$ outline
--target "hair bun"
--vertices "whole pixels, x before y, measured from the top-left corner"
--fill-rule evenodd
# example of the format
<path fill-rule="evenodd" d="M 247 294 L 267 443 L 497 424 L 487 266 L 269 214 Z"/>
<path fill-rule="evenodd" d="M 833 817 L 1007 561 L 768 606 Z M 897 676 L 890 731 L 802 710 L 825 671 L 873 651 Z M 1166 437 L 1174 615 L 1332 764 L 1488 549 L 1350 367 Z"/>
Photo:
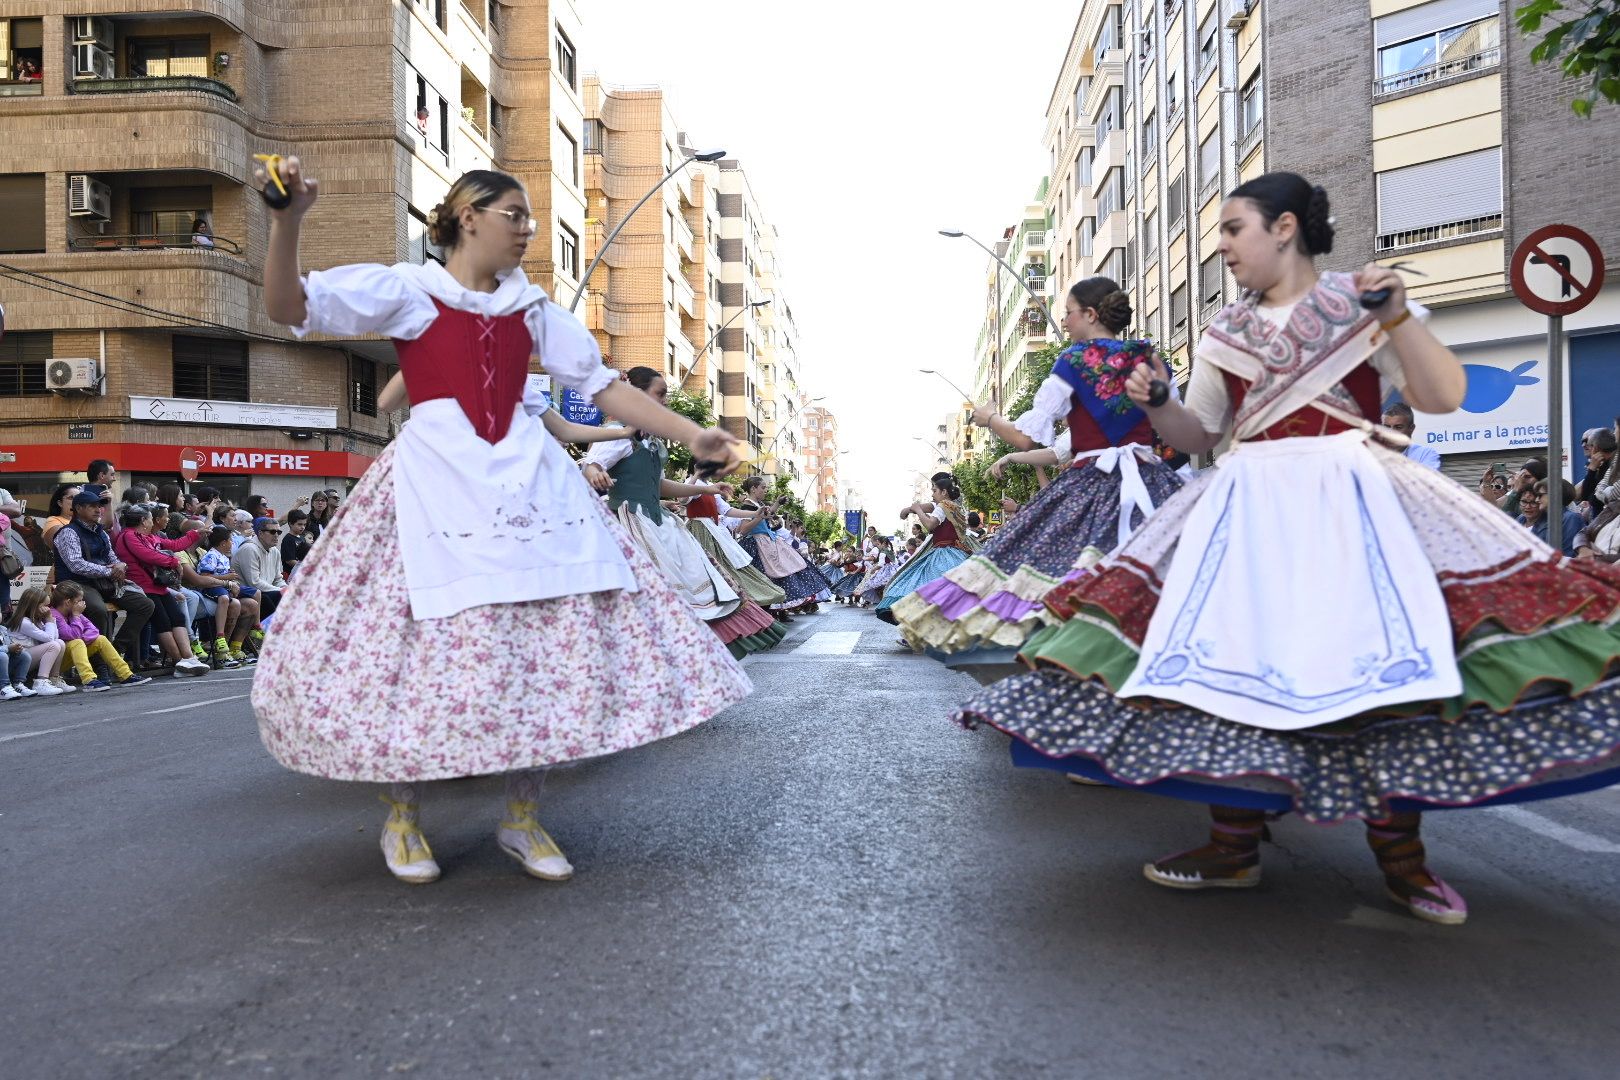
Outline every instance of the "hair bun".
<path fill-rule="evenodd" d="M 1128 293 L 1122 290 L 1117 289 L 1104 297 L 1096 306 L 1099 320 L 1114 333 L 1118 334 L 1123 332 L 1132 324 L 1133 310 Z"/>
<path fill-rule="evenodd" d="M 1319 184 L 1311 187 L 1304 220 L 1302 226 L 1306 249 L 1310 255 L 1326 254 L 1332 251 L 1335 230 L 1328 194 Z"/>
<path fill-rule="evenodd" d="M 440 202 L 427 214 L 428 230 L 428 238 L 432 244 L 440 248 L 447 249 L 454 247 L 459 237 L 459 222 L 444 202 Z"/>

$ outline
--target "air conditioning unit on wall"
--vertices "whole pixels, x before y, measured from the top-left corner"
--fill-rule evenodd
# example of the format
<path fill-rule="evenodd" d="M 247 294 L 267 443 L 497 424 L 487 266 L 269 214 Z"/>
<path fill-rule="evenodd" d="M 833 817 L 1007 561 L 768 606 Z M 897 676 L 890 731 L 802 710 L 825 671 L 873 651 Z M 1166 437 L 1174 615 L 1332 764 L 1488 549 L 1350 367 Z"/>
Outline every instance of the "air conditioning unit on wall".
<path fill-rule="evenodd" d="M 109 220 L 111 213 L 111 190 L 108 185 L 87 175 L 74 174 L 69 176 L 69 215 L 75 217 L 89 217 Z"/>
<path fill-rule="evenodd" d="M 114 24 L 109 18 L 96 16 L 77 16 L 70 19 L 74 43 L 91 43 L 99 45 L 104 49 L 111 50 L 114 44 Z"/>
<path fill-rule="evenodd" d="M 74 74 L 76 79 L 114 79 L 114 62 L 112 52 L 107 48 L 93 42 L 75 43 L 75 63 Z"/>
<path fill-rule="evenodd" d="M 77 391 L 91 393 L 99 393 L 101 383 L 97 360 L 89 358 L 52 358 L 46 360 L 46 381 L 48 389 L 55 392 Z"/>

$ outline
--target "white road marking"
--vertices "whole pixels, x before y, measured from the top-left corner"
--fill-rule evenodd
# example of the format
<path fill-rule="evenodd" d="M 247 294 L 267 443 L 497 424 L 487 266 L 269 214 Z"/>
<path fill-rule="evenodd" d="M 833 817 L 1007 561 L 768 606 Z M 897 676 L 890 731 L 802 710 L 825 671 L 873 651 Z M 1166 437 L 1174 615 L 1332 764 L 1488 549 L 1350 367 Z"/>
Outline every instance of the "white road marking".
<path fill-rule="evenodd" d="M 859 643 L 862 631 L 818 631 L 802 644 L 792 651 L 796 654 L 813 655 L 850 655 Z"/>
<path fill-rule="evenodd" d="M 139 715 L 159 715 L 214 705 L 247 698 L 248 694 L 237 694 L 224 697 L 162 709 L 145 712 Z"/>
<path fill-rule="evenodd" d="M 28 738 L 70 731 L 76 729 L 108 723 L 118 719 L 128 719 L 127 717 L 115 718 L 110 717 L 104 719 L 88 721 L 56 728 L 37 731 L 23 732 L 8 735 L 0 736 L 0 743 L 4 743 Z"/>
<path fill-rule="evenodd" d="M 1488 808 L 1488 812 L 1508 820 L 1526 829 L 1547 837 L 1578 851 L 1606 854 L 1620 854 L 1620 843 L 1615 842 L 1560 823 L 1522 807 L 1510 805 Z"/>
<path fill-rule="evenodd" d="M 118 721 L 127 721 L 139 716 L 150 716 L 161 715 L 219 704 L 247 698 L 249 694 L 237 694 L 168 708 L 146 711 L 139 713 L 82 722 L 44 730 L 21 732 L 0 736 L 0 744 L 23 739 L 66 732 L 92 726 Z"/>

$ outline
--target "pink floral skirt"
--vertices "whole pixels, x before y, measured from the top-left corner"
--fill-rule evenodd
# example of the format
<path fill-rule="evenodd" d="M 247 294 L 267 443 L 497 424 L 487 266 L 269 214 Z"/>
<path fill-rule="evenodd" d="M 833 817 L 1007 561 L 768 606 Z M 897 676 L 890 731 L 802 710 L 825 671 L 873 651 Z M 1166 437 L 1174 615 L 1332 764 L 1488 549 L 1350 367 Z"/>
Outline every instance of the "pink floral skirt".
<path fill-rule="evenodd" d="M 641 588 L 470 609 L 444 619 L 412 620 L 394 514 L 393 451 L 388 447 L 368 469 L 338 519 L 307 556 L 273 620 L 251 692 L 262 740 L 275 759 L 292 770 L 333 779 L 392 782 L 495 774 L 600 756 L 645 744 L 692 728 L 750 694 L 753 686 L 712 630 L 697 618 L 602 506 L 606 526 L 615 534 Z"/>

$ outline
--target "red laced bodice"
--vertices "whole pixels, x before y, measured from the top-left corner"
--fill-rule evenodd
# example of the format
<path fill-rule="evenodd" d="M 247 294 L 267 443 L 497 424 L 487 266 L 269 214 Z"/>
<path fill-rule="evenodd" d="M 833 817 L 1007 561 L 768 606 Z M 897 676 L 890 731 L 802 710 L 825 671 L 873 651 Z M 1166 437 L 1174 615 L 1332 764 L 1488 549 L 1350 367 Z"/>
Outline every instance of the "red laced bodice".
<path fill-rule="evenodd" d="M 1284 417 L 1252 438 L 1257 439 L 1277 439 L 1306 436 L 1323 436 L 1337 434 L 1351 429 L 1347 424 L 1312 407 L 1307 406 Z M 1375 423 L 1381 418 L 1380 374 L 1367 363 L 1361 363 L 1341 383 L 1355 401 L 1362 415 Z M 1240 409 L 1249 385 L 1240 376 L 1222 371 L 1234 412 Z"/>
<path fill-rule="evenodd" d="M 450 398 L 456 400 L 480 437 L 493 445 L 505 436 L 524 391 L 533 344 L 522 310 L 505 316 L 486 317 L 452 308 L 434 299 L 439 315 L 423 335 L 411 341 L 396 340 L 395 344 L 411 401 L 418 405 L 431 400 Z"/>
<path fill-rule="evenodd" d="M 686 514 L 689 519 L 703 519 L 718 520 L 719 516 L 718 506 L 714 494 L 704 494 L 693 499 L 687 504 Z"/>
<path fill-rule="evenodd" d="M 1112 446 L 1134 443 L 1150 446 L 1154 444 L 1154 430 L 1150 419 L 1144 414 L 1140 422 L 1115 443 L 1104 434 L 1087 408 L 1076 400 L 1066 418 L 1072 451 L 1077 455 L 1091 451 L 1107 449 Z"/>

